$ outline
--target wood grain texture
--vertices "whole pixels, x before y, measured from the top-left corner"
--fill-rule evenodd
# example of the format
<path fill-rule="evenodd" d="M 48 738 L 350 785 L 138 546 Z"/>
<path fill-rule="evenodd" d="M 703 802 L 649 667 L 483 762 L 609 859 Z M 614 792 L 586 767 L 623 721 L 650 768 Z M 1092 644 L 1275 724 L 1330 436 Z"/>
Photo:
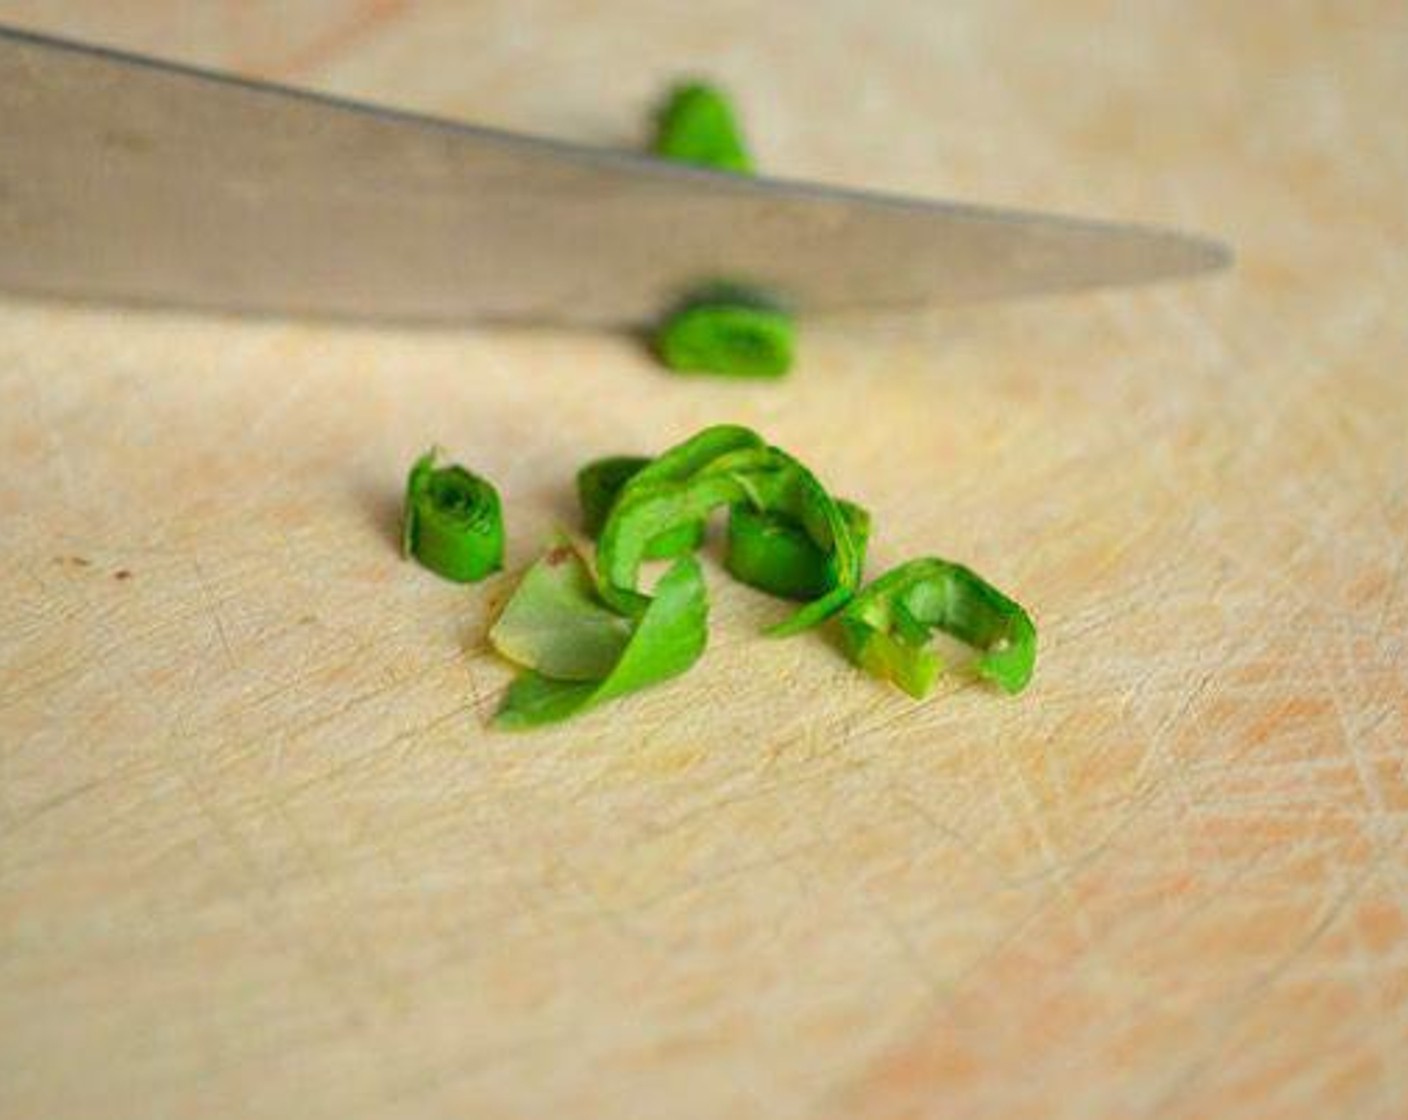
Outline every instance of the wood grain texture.
<path fill-rule="evenodd" d="M 677 72 L 706 69 L 737 90 L 764 164 L 789 174 L 1109 216 L 1177 220 L 1236 242 L 1238 271 L 1208 284 L 808 328 L 798 374 L 782 386 L 727 385 L 665 377 L 625 337 L 547 332 L 379 330 L 0 302 L 0 1115 L 9 1118 L 225 1117 L 1120 1118 L 1395 1118 L 1408 1109 L 1408 318 L 1408 12 L 1401 3 L 927 3 L 677 6 L 504 0 L 474 4 L 4 2 L 0 17 L 440 112 L 590 140 L 632 142 L 651 96 Z M 954 684 L 920 704 L 858 676 L 821 637 L 769 643 L 756 633 L 780 608 L 710 572 L 716 611 L 711 648 L 692 675 L 549 732 L 513 737 L 485 729 L 509 673 L 484 651 L 483 631 L 510 578 L 467 592 L 400 563 L 392 546 L 399 486 L 412 456 L 437 439 L 501 484 L 518 567 L 571 511 L 571 472 L 590 455 L 657 448 L 721 418 L 755 425 L 876 512 L 878 564 L 930 551 L 970 562 L 1034 610 L 1044 642 L 1034 687 L 1017 701 Z"/>

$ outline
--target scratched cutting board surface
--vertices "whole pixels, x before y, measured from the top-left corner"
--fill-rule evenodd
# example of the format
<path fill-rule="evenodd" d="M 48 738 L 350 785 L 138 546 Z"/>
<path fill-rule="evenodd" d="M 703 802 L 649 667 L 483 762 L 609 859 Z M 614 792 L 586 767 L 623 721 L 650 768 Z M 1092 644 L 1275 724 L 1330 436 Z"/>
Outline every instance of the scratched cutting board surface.
<path fill-rule="evenodd" d="M 1235 273 L 1195 285 L 808 327 L 796 376 L 765 387 L 671 379 L 622 336 L 548 331 L 404 330 L 87 309 L 0 297 L 0 1114 L 4 1117 L 811 1117 L 1402 1117 L 1408 1101 L 1408 587 L 1408 132 L 1408 14 L 1401 4 L 825 3 L 811 5 L 313 2 L 248 4 L 2 1 L 0 19 L 464 118 L 603 143 L 636 144 L 650 99 L 679 72 L 713 73 L 737 92 L 762 163 L 783 174 L 1099 215 L 1172 221 L 1227 236 L 1241 253 Z M 571 473 L 600 452 L 654 450 L 724 418 L 754 425 L 876 513 L 875 565 L 930 552 L 968 561 L 1033 609 L 1043 640 L 1034 686 L 1014 700 L 954 681 L 920 704 L 856 674 L 821 635 L 774 643 L 757 635 L 780 608 L 710 572 L 714 611 L 710 651 L 687 677 L 548 732 L 511 737 L 486 728 L 510 674 L 484 650 L 484 627 L 513 577 L 462 590 L 398 560 L 392 543 L 401 481 L 412 456 L 438 440 L 501 484 L 517 570 L 571 512 Z"/>

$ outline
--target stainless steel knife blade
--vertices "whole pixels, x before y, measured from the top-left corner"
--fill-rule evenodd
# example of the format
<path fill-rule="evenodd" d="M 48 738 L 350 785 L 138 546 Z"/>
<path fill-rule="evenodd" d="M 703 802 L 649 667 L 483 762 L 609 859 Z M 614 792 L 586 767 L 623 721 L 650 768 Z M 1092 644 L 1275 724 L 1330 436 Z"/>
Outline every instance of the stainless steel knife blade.
<path fill-rule="evenodd" d="M 867 193 L 797 182 L 744 178 L 640 157 L 439 120 L 0 28 L 0 286 L 67 297 L 182 305 L 222 310 L 435 320 L 504 319 L 593 323 L 639 322 L 706 280 L 750 284 L 769 290 L 803 313 L 930 305 L 1155 280 L 1214 269 L 1230 259 L 1218 243 L 1166 230 Z"/>

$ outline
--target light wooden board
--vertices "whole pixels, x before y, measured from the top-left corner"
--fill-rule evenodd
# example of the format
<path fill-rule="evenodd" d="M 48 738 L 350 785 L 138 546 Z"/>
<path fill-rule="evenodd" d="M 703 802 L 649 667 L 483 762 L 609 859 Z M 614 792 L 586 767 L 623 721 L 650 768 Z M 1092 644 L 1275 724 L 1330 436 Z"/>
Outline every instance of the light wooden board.
<path fill-rule="evenodd" d="M 813 1117 L 1402 1117 L 1408 1109 L 1408 646 L 1408 129 L 1408 14 L 1401 3 L 913 3 L 715 4 L 81 3 L 4 0 L 1 18 L 425 109 L 596 141 L 633 143 L 650 98 L 673 74 L 703 69 L 738 92 L 763 163 L 789 174 L 1100 215 L 1178 221 L 1234 240 L 1240 268 L 1212 283 L 809 328 L 797 375 L 779 387 L 718 384 L 662 376 L 628 338 L 546 331 L 415 331 L 129 313 L 0 300 L 0 1116 L 21 1117 Z M 722 418 L 756 426 L 876 512 L 878 565 L 930 551 L 970 562 L 1034 609 L 1044 642 L 1034 687 L 1015 701 L 954 683 L 920 704 L 859 677 L 819 635 L 777 644 L 756 634 L 779 608 L 716 577 L 711 650 L 690 676 L 550 732 L 514 737 L 485 729 L 509 673 L 484 651 L 483 630 L 510 579 L 463 591 L 397 560 L 392 540 L 403 470 L 439 440 L 502 485 L 518 567 L 571 511 L 571 472 L 598 452 L 655 449 Z"/>

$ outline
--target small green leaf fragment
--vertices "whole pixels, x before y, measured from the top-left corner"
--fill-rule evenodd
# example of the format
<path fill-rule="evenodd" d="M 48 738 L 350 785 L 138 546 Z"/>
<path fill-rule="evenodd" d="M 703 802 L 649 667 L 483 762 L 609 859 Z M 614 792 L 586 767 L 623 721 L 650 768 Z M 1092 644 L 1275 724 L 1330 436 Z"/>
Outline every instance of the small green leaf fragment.
<path fill-rule="evenodd" d="M 576 482 L 582 517 L 582 527 L 587 536 L 596 539 L 622 487 L 643 468 L 649 464 L 650 458 L 642 456 L 619 455 L 602 458 L 589 463 L 578 472 Z"/>
<path fill-rule="evenodd" d="M 604 605 L 596 594 L 595 583 L 584 561 L 570 545 L 562 542 L 529 568 L 489 633 L 489 641 L 503 657 L 559 681 L 600 681 L 618 661 L 633 631 L 630 622 Z"/>
<path fill-rule="evenodd" d="M 622 455 L 599 459 L 582 468 L 577 475 L 577 488 L 584 532 L 593 539 L 597 537 L 622 487 L 652 461 L 646 457 Z M 668 559 L 696 551 L 702 545 L 705 534 L 705 526 L 703 521 L 680 526 L 652 540 L 645 553 L 647 559 Z"/>
<path fill-rule="evenodd" d="M 799 523 L 783 514 L 763 512 L 752 505 L 739 503 L 731 508 L 728 525 L 726 568 L 739 581 L 772 595 L 793 600 L 807 600 L 817 598 L 828 590 L 834 579 L 828 558 Z M 836 503 L 851 532 L 859 556 L 862 562 L 869 534 L 870 516 L 862 507 L 841 498 Z"/>
<path fill-rule="evenodd" d="M 500 497 L 490 483 L 459 465 L 437 467 L 438 450 L 433 449 L 417 459 L 408 476 L 403 512 L 401 544 L 403 557 L 412 556 L 425 567 L 456 583 L 480 581 L 503 566 L 504 529 Z"/>
<path fill-rule="evenodd" d="M 643 615 L 636 621 L 616 660 L 598 678 L 583 680 L 556 679 L 548 674 L 549 665 L 545 661 L 515 680 L 495 721 L 498 726 L 510 729 L 523 729 L 560 721 L 592 706 L 677 676 L 696 663 L 707 642 L 707 596 L 698 560 L 688 556 L 678 559 L 662 577 Z M 590 576 L 585 563 L 574 551 L 563 563 L 578 566 L 578 576 L 571 576 L 575 589 L 590 585 Z M 581 610 L 580 603 L 564 608 L 573 616 Z"/>
<path fill-rule="evenodd" d="M 660 157 L 724 171 L 748 174 L 754 169 L 733 106 L 725 94 L 717 88 L 701 82 L 692 82 L 674 87 L 657 112 L 652 150 Z"/>
<path fill-rule="evenodd" d="M 791 369 L 795 352 L 795 323 L 786 311 L 754 304 L 698 302 L 686 306 L 668 316 L 658 329 L 655 338 L 655 349 L 666 366 L 681 373 L 707 373 L 743 378 L 779 378 Z"/>
<path fill-rule="evenodd" d="M 946 633 L 980 651 L 973 671 L 1008 693 L 1019 693 L 1031 679 L 1036 655 L 1036 629 L 1026 610 L 966 567 L 936 558 L 923 558 L 903 564 L 882 575 L 855 595 L 839 618 L 846 653 L 858 665 L 876 677 L 890 680 L 915 697 L 927 695 L 942 666 L 939 659 L 926 645 L 935 630 Z"/>
<path fill-rule="evenodd" d="M 516 678 L 509 687 L 503 704 L 494 719 L 495 725 L 506 730 L 524 730 L 564 720 L 581 711 L 589 705 L 597 687 L 597 682 L 577 682 L 553 680 L 533 671 L 528 671 Z"/>
<path fill-rule="evenodd" d="M 683 524 L 698 523 L 719 507 L 749 503 L 760 511 L 786 516 L 806 534 L 825 558 L 827 575 L 823 590 L 787 620 L 768 630 L 781 637 L 815 625 L 843 605 L 859 586 L 861 557 L 855 538 L 839 505 L 806 467 L 778 448 L 768 446 L 756 433 L 732 425 L 703 430 L 644 467 L 623 486 L 601 532 L 597 552 L 599 587 L 604 601 L 622 613 L 637 618 L 650 600 L 636 588 L 647 543 Z"/>
<path fill-rule="evenodd" d="M 408 476 L 401 527 L 401 554 L 403 559 L 409 559 L 412 555 L 416 524 L 416 505 L 425 491 L 429 477 L 433 472 L 438 449 L 433 448 L 420 456 L 414 463 Z"/>

